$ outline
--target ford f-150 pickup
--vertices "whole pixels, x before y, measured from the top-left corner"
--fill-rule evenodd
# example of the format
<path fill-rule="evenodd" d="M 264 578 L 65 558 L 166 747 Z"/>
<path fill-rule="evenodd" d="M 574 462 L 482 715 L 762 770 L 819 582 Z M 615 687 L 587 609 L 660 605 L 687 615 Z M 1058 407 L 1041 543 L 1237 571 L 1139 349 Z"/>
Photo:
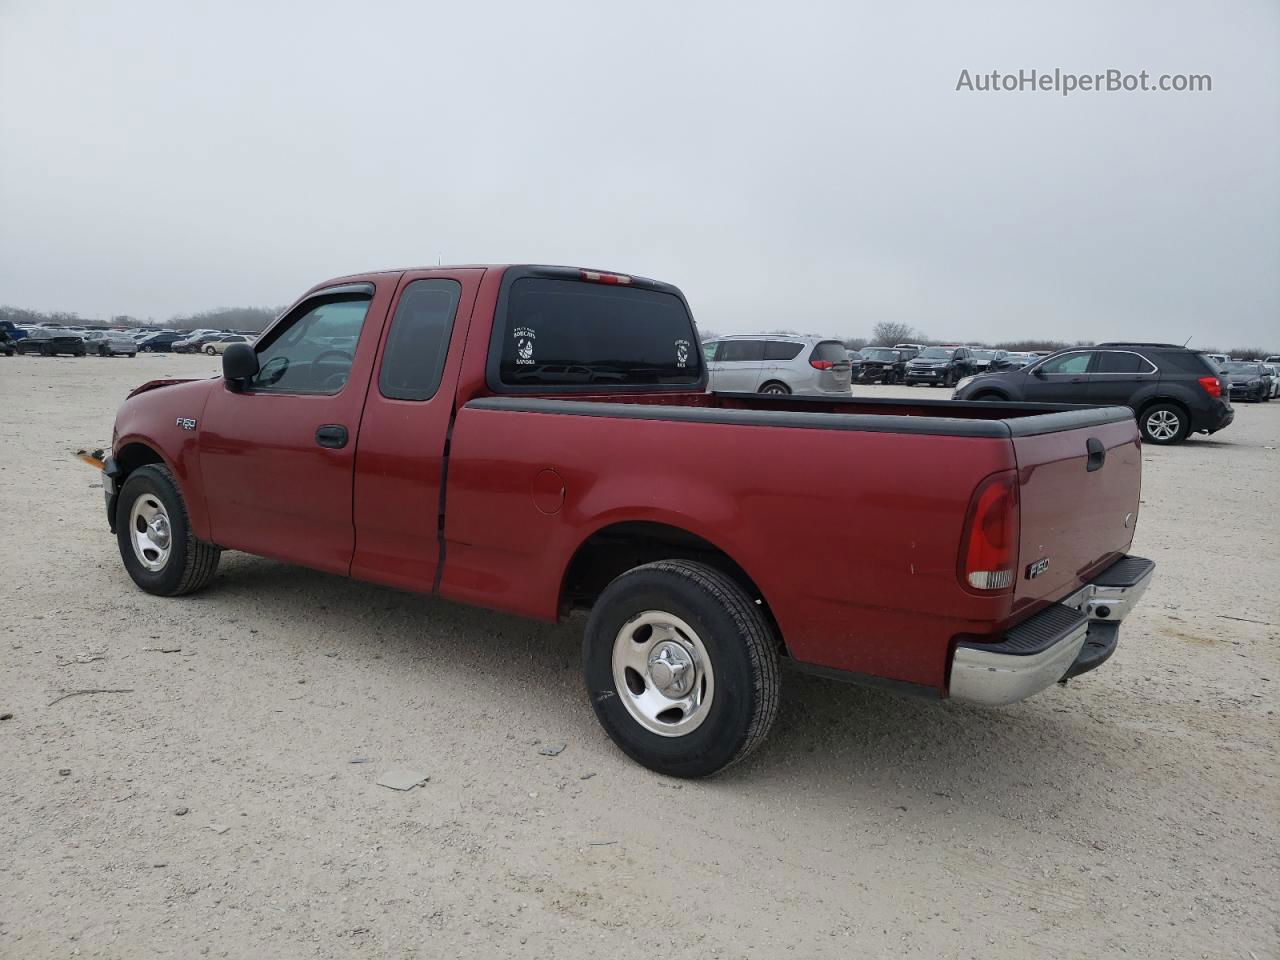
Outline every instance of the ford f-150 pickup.
<path fill-rule="evenodd" d="M 1002 707 L 1098 666 L 1115 650 L 1119 624 L 1147 586 L 1154 564 L 1128 554 L 1139 507 L 1141 443 L 1129 408 L 712 393 L 687 302 L 674 286 L 622 274 L 562 267 L 490 266 L 378 272 L 335 279 L 310 290 L 255 341 L 227 348 L 220 378 L 144 383 L 121 406 L 104 472 L 107 514 L 127 573 L 146 592 L 173 597 L 208 585 L 224 549 L 239 550 L 340 575 L 551 621 L 585 610 L 583 665 L 588 699 L 604 728 L 625 753 L 652 769 L 679 776 L 708 775 L 742 758 L 764 738 L 777 712 L 782 664 L 959 701 Z M 854 532 L 839 520 L 858 516 Z"/>

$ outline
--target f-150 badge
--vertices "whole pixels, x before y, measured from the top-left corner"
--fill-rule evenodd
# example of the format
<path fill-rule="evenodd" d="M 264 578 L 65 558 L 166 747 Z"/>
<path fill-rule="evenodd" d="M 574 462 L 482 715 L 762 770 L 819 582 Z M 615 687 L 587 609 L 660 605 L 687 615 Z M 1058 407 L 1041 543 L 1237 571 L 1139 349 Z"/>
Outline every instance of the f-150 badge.
<path fill-rule="evenodd" d="M 194 419 L 180 417 L 176 419 L 176 425 L 184 430 L 193 431 L 197 428 L 197 421 Z"/>
<path fill-rule="evenodd" d="M 1050 560 L 1046 557 L 1038 560 L 1028 565 L 1026 569 L 1026 579 L 1034 579 L 1046 572 L 1050 564 Z"/>

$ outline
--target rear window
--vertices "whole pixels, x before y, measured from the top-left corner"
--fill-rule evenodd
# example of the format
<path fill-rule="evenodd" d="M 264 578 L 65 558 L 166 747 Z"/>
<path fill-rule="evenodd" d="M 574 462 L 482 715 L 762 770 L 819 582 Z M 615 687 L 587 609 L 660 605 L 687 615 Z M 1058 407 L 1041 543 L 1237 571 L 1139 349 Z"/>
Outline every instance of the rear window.
<path fill-rule="evenodd" d="M 824 341 L 815 346 L 810 360 L 834 363 L 849 363 L 848 353 L 843 344 L 837 341 Z"/>
<path fill-rule="evenodd" d="M 502 384 L 524 386 L 624 386 L 698 383 L 701 375 L 701 353 L 690 316 L 679 297 L 666 292 L 525 276 L 512 283 L 508 295 L 499 358 L 499 376 Z"/>
<path fill-rule="evenodd" d="M 766 341 L 763 360 L 782 361 L 794 360 L 800 353 L 804 345 L 800 343 L 781 341 Z"/>

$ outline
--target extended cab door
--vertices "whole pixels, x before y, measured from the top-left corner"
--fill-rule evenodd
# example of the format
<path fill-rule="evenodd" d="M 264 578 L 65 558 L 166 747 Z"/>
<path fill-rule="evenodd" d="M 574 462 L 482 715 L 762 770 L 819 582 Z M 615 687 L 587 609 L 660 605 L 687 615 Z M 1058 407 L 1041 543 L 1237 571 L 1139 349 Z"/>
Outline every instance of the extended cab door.
<path fill-rule="evenodd" d="M 255 343 L 260 372 L 238 389 L 224 382 L 213 389 L 200 422 L 200 464 L 213 541 L 222 546 L 347 575 L 354 545 L 352 518 L 352 483 L 356 434 L 381 329 L 399 274 L 391 274 L 322 289 L 305 297 Z"/>
<path fill-rule="evenodd" d="M 354 490 L 355 553 L 351 568 L 352 576 L 425 593 L 435 589 L 441 557 L 442 490 L 449 434 L 464 344 L 483 269 L 444 269 L 405 273 L 401 279 L 369 388 L 357 445 Z"/>

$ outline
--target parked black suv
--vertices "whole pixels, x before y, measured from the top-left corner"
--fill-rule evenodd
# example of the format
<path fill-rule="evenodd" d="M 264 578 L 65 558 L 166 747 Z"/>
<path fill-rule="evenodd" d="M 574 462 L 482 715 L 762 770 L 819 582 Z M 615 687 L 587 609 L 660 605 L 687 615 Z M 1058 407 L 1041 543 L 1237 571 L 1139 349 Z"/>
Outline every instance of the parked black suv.
<path fill-rule="evenodd" d="M 907 363 L 916 355 L 916 351 L 910 348 L 866 347 L 861 350 L 863 360 L 856 377 L 859 382 L 881 382 L 887 384 L 901 382 Z"/>
<path fill-rule="evenodd" d="M 955 386 L 961 379 L 977 372 L 979 368 L 971 350 L 966 347 L 933 346 L 927 348 L 906 365 L 904 381 L 908 386 L 920 383 L 935 385 Z"/>
<path fill-rule="evenodd" d="M 1214 362 L 1204 355 L 1174 344 L 1111 342 L 1091 347 L 1072 348 L 1057 352 L 1020 370 L 979 375 L 962 381 L 952 397 L 962 400 L 1024 401 L 1130 406 L 1134 411 L 1144 440 L 1157 444 L 1181 443 L 1191 433 L 1213 433 L 1229 425 L 1234 418 L 1225 377 Z"/>

